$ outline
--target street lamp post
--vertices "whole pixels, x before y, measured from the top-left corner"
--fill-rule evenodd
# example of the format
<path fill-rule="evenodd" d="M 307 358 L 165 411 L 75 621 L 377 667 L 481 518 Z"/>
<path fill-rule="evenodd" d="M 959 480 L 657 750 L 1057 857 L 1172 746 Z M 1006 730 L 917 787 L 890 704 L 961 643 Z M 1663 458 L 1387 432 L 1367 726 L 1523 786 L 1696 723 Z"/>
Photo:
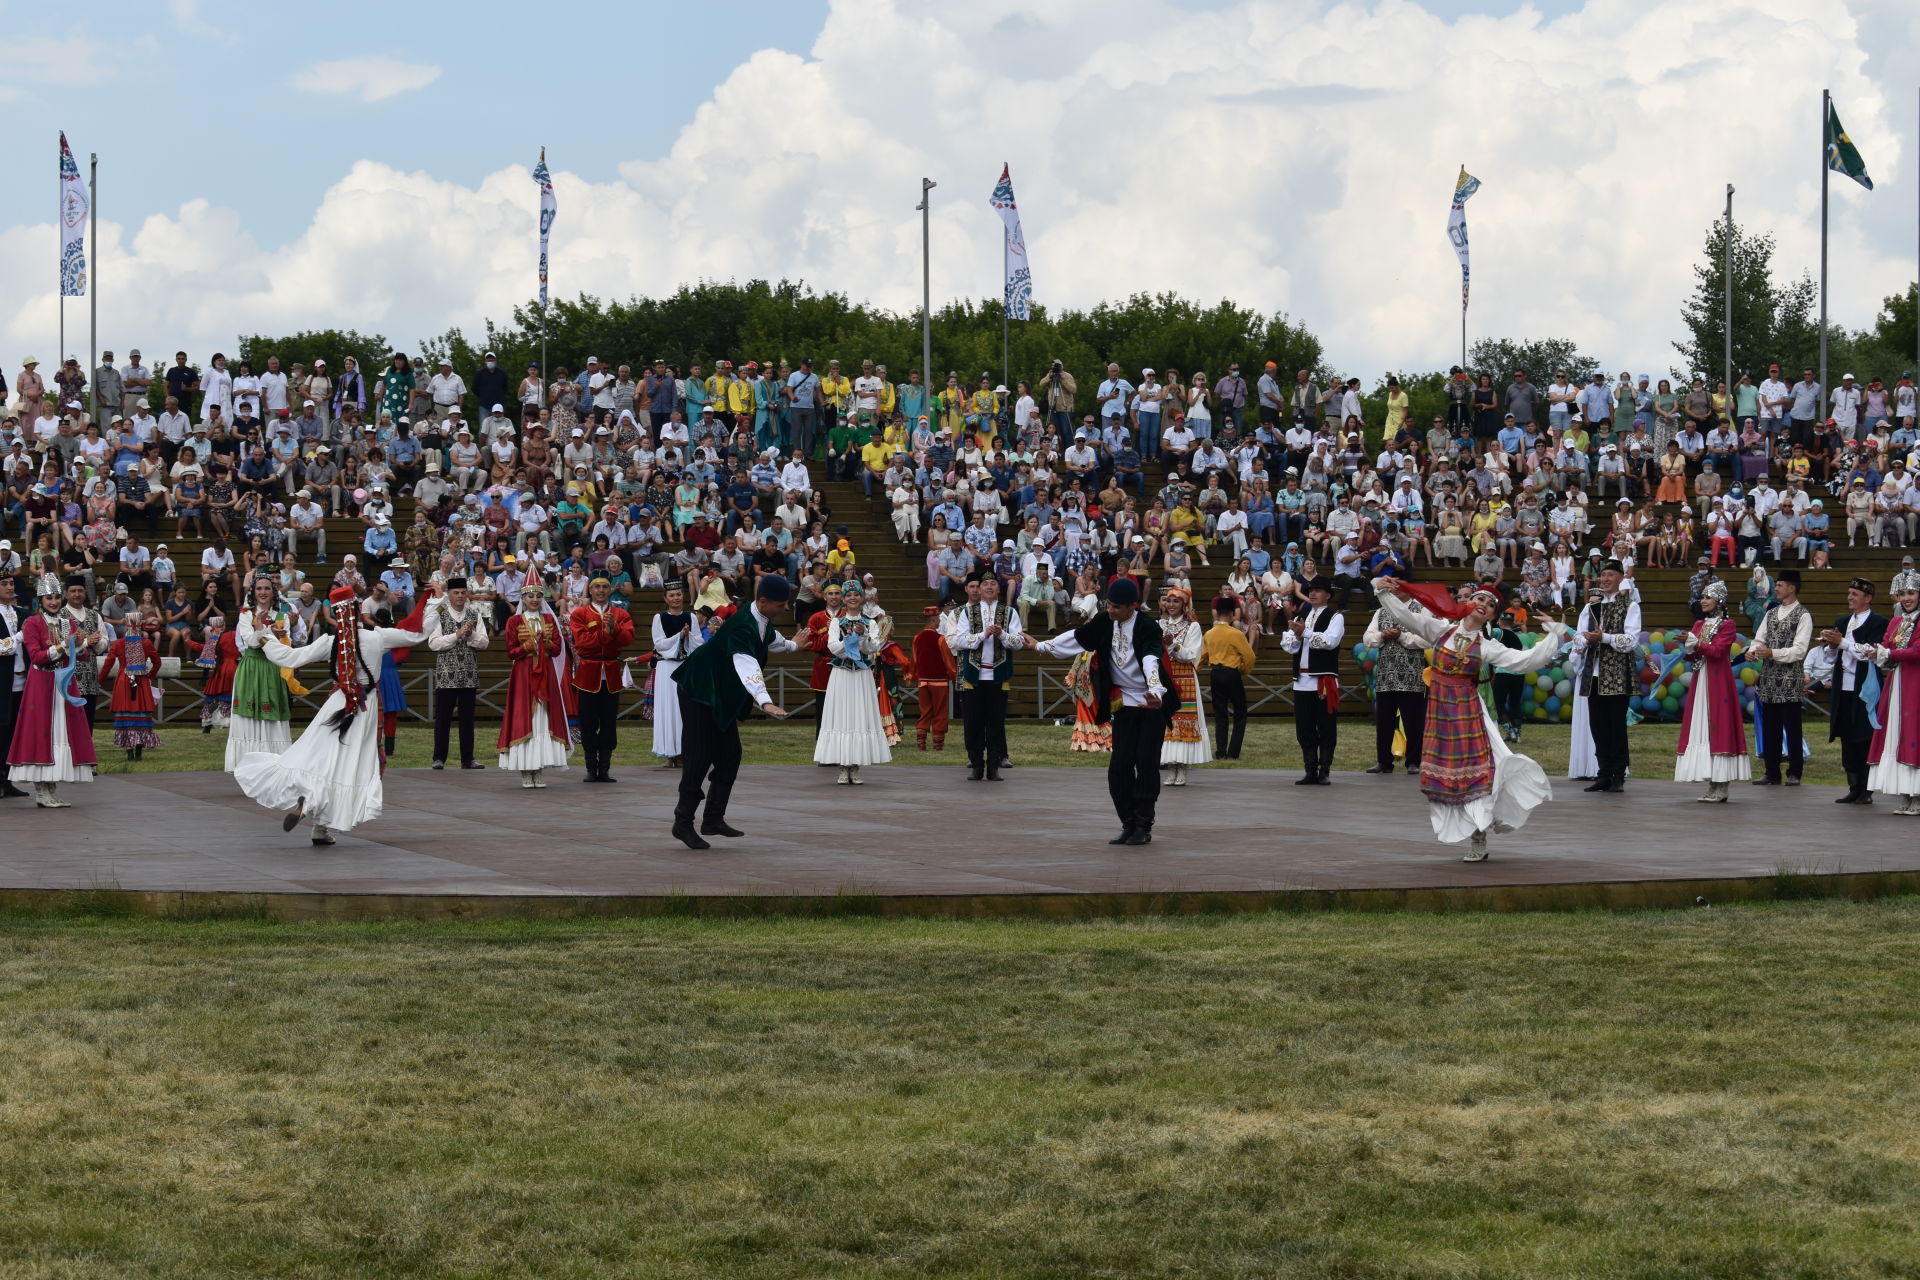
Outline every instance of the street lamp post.
<path fill-rule="evenodd" d="M 923 215 L 923 373 L 924 385 L 930 388 L 936 384 L 931 363 L 930 286 L 930 191 L 938 185 L 934 180 L 922 178 L 922 199 L 917 208 Z"/>

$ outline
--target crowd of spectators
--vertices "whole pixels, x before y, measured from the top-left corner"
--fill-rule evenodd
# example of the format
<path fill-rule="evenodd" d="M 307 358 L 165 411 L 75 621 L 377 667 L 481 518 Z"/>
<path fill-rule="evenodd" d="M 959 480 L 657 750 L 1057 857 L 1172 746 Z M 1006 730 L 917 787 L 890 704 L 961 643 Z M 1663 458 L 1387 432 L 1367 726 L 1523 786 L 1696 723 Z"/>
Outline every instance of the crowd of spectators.
<path fill-rule="evenodd" d="M 158 372 L 135 350 L 121 364 L 107 351 L 90 377 L 71 356 L 49 379 L 30 358 L 7 386 L 0 450 L 5 487 L 0 573 L 98 570 L 114 608 L 158 611 L 175 653 L 263 574 L 313 613 L 329 584 L 350 580 L 402 614 L 425 583 L 452 575 L 489 583 L 503 613 L 536 576 L 571 602 L 604 573 L 622 603 L 670 578 L 684 580 L 694 607 L 721 607 L 776 571 L 796 581 L 803 615 L 833 580 L 861 571 L 820 480 L 855 481 L 901 542 L 924 554 L 929 597 L 955 601 L 984 573 L 1047 627 L 1090 614 L 1115 575 L 1132 576 L 1148 595 L 1217 561 L 1255 644 L 1322 574 L 1344 606 L 1371 577 L 1448 563 L 1505 586 L 1528 608 L 1569 606 L 1604 556 L 1635 566 L 1833 565 L 1858 544 L 1900 546 L 1916 541 L 1916 390 L 1911 373 L 1823 388 L 1810 368 L 1792 381 L 1776 366 L 1732 385 L 1653 376 L 1450 372 L 1442 412 L 1416 422 L 1407 392 L 1392 379 L 1369 402 L 1358 378 L 1319 379 L 1312 371 L 1106 369 L 1083 383 L 1059 363 L 1014 385 L 949 372 L 933 390 L 915 369 L 899 382 L 874 362 L 606 363 L 509 373 L 490 352 L 464 375 L 443 358 L 427 373 L 402 353 L 364 372 L 355 361 L 192 363 L 184 351 Z M 171 556 L 167 538 L 207 544 L 185 568 Z M 328 522 L 345 516 L 355 529 L 350 546 L 329 545 Z"/>

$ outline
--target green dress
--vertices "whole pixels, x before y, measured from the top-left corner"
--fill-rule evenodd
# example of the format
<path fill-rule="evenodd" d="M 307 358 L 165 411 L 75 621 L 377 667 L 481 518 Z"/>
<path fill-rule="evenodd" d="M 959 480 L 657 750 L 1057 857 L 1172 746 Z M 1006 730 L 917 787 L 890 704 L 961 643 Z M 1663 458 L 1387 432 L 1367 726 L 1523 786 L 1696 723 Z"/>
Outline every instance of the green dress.
<path fill-rule="evenodd" d="M 385 375 L 381 404 L 382 411 L 390 415 L 392 421 L 396 423 L 403 417 L 408 415 L 411 397 L 416 381 L 412 372 L 398 373 L 389 368 Z"/>
<path fill-rule="evenodd" d="M 243 645 L 234 675 L 232 713 L 237 716 L 266 721 L 289 721 L 291 693 L 281 668 L 265 656 L 257 645 Z M 276 613 L 275 621 L 281 621 L 283 616 Z"/>

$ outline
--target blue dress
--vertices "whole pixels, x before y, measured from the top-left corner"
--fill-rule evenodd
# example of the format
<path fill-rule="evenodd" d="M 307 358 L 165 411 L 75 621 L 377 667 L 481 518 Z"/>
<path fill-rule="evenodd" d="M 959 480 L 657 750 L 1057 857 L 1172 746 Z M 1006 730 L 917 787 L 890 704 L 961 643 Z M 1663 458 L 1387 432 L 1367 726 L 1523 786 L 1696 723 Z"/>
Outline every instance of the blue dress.
<path fill-rule="evenodd" d="M 383 652 L 379 688 L 380 707 L 383 713 L 405 712 L 409 709 L 393 650 Z"/>

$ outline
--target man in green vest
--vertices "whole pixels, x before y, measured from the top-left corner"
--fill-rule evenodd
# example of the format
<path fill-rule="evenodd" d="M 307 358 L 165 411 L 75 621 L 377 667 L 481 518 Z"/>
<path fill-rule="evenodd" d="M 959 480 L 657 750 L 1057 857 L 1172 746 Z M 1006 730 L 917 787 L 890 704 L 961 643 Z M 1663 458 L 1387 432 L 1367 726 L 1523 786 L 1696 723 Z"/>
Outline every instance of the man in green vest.
<path fill-rule="evenodd" d="M 726 809 L 742 758 L 738 721 L 753 707 L 778 720 L 790 714 L 770 700 L 762 668 L 769 655 L 794 651 L 797 645 L 776 631 L 774 622 L 786 611 L 791 592 L 785 577 L 771 574 L 760 579 L 752 605 L 732 615 L 673 672 L 683 722 L 682 773 L 671 834 L 689 848 L 699 850 L 712 847 L 703 835 L 738 837 L 744 833 L 726 823 Z M 697 831 L 693 822 L 705 787 L 705 816 Z"/>

